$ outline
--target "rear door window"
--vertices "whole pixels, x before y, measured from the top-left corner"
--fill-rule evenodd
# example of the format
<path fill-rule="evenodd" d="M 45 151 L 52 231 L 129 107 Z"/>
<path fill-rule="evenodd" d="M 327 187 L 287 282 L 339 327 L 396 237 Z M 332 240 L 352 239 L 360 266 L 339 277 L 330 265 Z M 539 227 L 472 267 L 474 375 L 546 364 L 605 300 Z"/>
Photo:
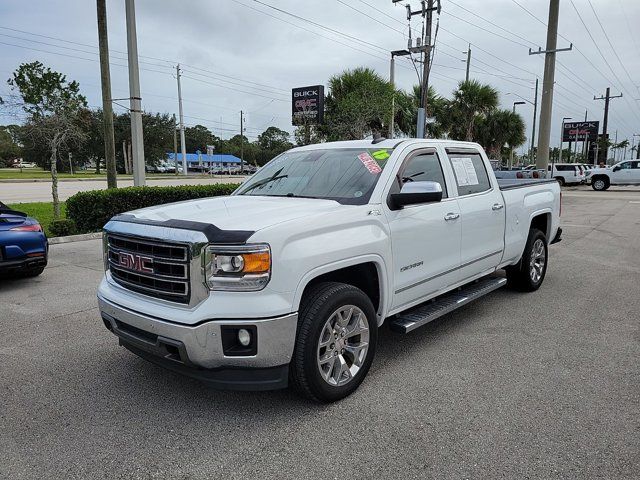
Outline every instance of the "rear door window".
<path fill-rule="evenodd" d="M 491 186 L 484 162 L 479 152 L 475 151 L 459 151 L 446 149 L 448 156 L 453 169 L 458 189 L 458 195 L 461 196 L 484 192 L 490 190 Z"/>

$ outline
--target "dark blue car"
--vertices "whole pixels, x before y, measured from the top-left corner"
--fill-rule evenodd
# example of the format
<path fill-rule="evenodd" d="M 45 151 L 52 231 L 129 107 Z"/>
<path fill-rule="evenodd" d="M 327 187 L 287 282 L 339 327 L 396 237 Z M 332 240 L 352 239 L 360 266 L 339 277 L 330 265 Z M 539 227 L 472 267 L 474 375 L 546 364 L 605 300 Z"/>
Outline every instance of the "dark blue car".
<path fill-rule="evenodd" d="M 34 219 L 21 212 L 12 210 L 0 201 L 0 274 L 10 274 L 23 277 L 32 277 L 41 274 L 47 264 L 48 250 L 48 241 L 39 223 Z"/>

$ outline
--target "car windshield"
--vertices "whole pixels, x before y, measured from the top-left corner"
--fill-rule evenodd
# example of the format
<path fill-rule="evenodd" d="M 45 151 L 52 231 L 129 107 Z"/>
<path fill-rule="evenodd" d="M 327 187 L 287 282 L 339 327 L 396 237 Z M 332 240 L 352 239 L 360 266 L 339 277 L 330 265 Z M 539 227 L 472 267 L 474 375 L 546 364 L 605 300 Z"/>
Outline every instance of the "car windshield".
<path fill-rule="evenodd" d="M 393 149 L 350 149 L 319 149 L 303 151 L 288 151 L 270 161 L 254 176 L 238 189 L 236 195 L 278 196 L 330 199 L 346 204 L 366 205 Z"/>

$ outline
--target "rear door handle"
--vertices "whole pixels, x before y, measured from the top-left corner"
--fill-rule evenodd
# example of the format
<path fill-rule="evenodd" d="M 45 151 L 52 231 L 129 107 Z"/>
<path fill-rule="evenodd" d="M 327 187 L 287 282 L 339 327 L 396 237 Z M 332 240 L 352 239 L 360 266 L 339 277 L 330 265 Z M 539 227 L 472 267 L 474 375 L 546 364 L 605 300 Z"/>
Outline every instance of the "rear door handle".
<path fill-rule="evenodd" d="M 496 211 L 501 209 L 505 206 L 502 204 L 496 203 L 492 206 L 492 210 Z"/>
<path fill-rule="evenodd" d="M 460 215 L 461 214 L 457 213 L 449 212 L 451 213 L 447 213 L 444 217 L 445 220 L 448 221 L 454 220 L 460 217 Z"/>

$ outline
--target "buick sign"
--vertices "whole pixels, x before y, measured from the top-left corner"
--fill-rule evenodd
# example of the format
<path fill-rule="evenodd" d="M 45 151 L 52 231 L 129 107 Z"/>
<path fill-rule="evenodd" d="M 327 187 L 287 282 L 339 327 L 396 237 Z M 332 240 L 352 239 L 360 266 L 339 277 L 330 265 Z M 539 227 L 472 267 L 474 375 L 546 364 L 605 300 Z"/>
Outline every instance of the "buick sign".
<path fill-rule="evenodd" d="M 324 86 L 318 84 L 317 86 L 301 87 L 292 89 L 292 125 L 307 125 L 323 123 L 324 111 Z"/>

